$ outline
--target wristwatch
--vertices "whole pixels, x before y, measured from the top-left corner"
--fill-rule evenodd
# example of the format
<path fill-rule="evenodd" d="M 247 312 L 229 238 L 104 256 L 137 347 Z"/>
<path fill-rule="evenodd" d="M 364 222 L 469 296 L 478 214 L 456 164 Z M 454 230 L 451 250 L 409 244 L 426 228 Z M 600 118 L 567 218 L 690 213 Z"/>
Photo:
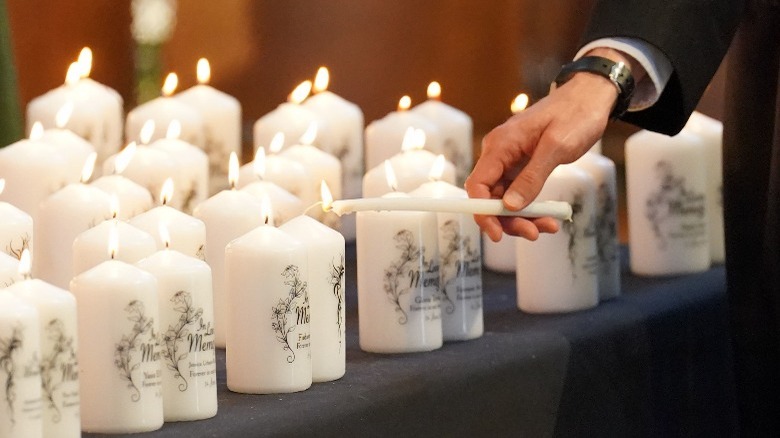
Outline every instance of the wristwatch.
<path fill-rule="evenodd" d="M 610 118 L 615 119 L 623 115 L 628 109 L 635 86 L 634 80 L 629 68 L 625 63 L 613 61 L 607 58 L 595 56 L 586 56 L 564 65 L 554 81 L 553 88 L 563 85 L 566 82 L 577 72 L 588 72 L 602 76 L 610 80 L 617 87 L 618 95 L 615 106 L 610 114 Z"/>

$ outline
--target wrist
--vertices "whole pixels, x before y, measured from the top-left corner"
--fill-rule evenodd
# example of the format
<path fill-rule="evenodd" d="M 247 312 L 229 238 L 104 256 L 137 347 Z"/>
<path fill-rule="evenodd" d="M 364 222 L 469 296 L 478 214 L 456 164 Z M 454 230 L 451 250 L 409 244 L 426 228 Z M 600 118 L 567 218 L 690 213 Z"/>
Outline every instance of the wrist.
<path fill-rule="evenodd" d="M 552 84 L 553 89 L 569 82 L 575 77 L 592 77 L 594 84 L 598 84 L 602 87 L 608 85 L 613 88 L 612 99 L 613 106 L 609 118 L 620 118 L 628 108 L 633 94 L 635 84 L 633 75 L 628 64 L 622 61 L 622 56 L 617 60 L 595 55 L 588 55 L 577 59 L 570 63 L 564 65 Z M 607 53 L 599 49 L 595 49 L 596 53 Z"/>
<path fill-rule="evenodd" d="M 609 59 L 615 62 L 621 62 L 627 65 L 636 83 L 640 81 L 646 76 L 646 72 L 643 66 L 634 58 L 625 53 L 618 50 L 606 47 L 598 47 L 588 51 L 584 56 L 597 56 Z"/>

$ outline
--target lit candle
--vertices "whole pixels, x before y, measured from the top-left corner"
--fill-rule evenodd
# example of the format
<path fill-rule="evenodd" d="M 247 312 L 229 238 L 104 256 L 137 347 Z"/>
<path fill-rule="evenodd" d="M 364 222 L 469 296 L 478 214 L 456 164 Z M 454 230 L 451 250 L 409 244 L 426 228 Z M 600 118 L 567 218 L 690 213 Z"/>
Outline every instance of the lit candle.
<path fill-rule="evenodd" d="M 32 252 L 33 244 L 33 219 L 29 214 L 9 203 L 0 201 L 0 253 L 4 253 L 17 259 L 19 259 L 23 250 L 28 248 Z M 5 187 L 5 179 L 0 178 L 0 196 L 3 192 Z"/>
<path fill-rule="evenodd" d="M 160 226 L 161 240 L 165 241 L 165 248 L 137 262 L 136 266 L 152 274 L 157 280 L 157 293 L 160 312 L 162 376 L 163 408 L 165 421 L 187 421 L 211 418 L 217 414 L 217 384 L 214 336 L 214 318 L 212 288 L 212 272 L 208 265 L 203 261 L 170 249 L 170 239 L 166 226 Z"/>
<path fill-rule="evenodd" d="M 344 290 L 345 262 L 345 240 L 343 235 L 308 216 L 301 215 L 282 225 L 279 229 L 299 239 L 306 248 L 308 272 L 308 289 L 311 311 L 311 345 L 313 382 L 323 382 L 336 380 L 344 376 L 346 359 Z M 323 180 L 322 185 L 323 204 L 332 201 L 332 196 Z"/>
<path fill-rule="evenodd" d="M 203 118 L 199 112 L 189 105 L 178 99 L 172 97 L 178 85 L 178 76 L 174 73 L 169 73 L 162 88 L 162 96 L 142 104 L 130 111 L 127 115 L 125 126 L 125 135 L 126 141 L 140 141 L 139 134 L 147 119 L 155 122 L 155 127 L 149 140 L 151 141 L 165 137 L 167 128 L 173 120 L 178 120 L 181 125 L 181 133 L 180 138 L 188 143 L 202 147 L 205 143 L 204 131 L 205 127 Z"/>
<path fill-rule="evenodd" d="M 209 189 L 209 157 L 200 148 L 179 139 L 181 126 L 177 119 L 170 124 L 165 138 L 159 139 L 150 144 L 150 147 L 168 152 L 178 164 L 179 170 L 179 178 L 175 184 L 181 195 L 181 210 L 189 214 L 197 205 L 208 197 Z"/>
<path fill-rule="evenodd" d="M 33 275 L 58 287 L 66 288 L 72 277 L 73 261 L 72 245 L 77 236 L 86 230 L 111 217 L 111 198 L 106 193 L 85 183 L 90 179 L 94 160 L 85 165 L 81 183 L 70 184 L 43 200 L 40 205 L 38 218 L 34 222 L 34 233 L 39 250 L 35 254 L 33 261 Z"/>
<path fill-rule="evenodd" d="M 269 181 L 259 180 L 241 188 L 241 191 L 248 193 L 256 198 L 260 202 L 264 197 L 268 197 L 273 208 L 273 224 L 280 225 L 304 212 L 307 207 L 302 200 L 281 187 Z"/>
<path fill-rule="evenodd" d="M 310 344 L 310 327 L 307 259 L 306 248 L 298 239 L 270 224 L 260 226 L 227 244 L 225 265 L 229 307 L 228 314 L 226 361 L 228 387 L 231 391 L 245 393 L 288 393 L 308 389 L 312 382 L 312 362 Z M 270 218 L 268 198 L 263 201 L 266 223 Z"/>
<path fill-rule="evenodd" d="M 0 355 L 2 362 L 0 369 L 0 380 L 3 390 L 0 402 L 0 437 L 21 438 L 42 436 L 43 427 L 42 408 L 42 382 L 40 372 L 40 362 L 41 354 L 38 312 L 35 307 L 4 289 L 0 289 Z"/>
<path fill-rule="evenodd" d="M 554 234 L 541 234 L 535 242 L 518 238 L 516 249 L 516 260 L 517 304 L 519 309 L 528 313 L 554 313 L 575 311 L 595 307 L 598 303 L 598 265 L 595 224 L 596 190 L 593 178 L 585 171 L 575 165 L 558 165 L 543 186 L 537 200 L 563 199 L 571 204 L 573 212 L 571 220 L 563 223 L 560 231 Z"/>
<path fill-rule="evenodd" d="M 21 279 L 18 272 L 19 259 L 8 255 L 4 252 L 0 252 L 0 289 L 6 288 Z"/>
<path fill-rule="evenodd" d="M 56 128 L 46 129 L 44 131 L 43 125 L 39 122 L 34 123 L 29 138 L 49 144 L 57 148 L 63 155 L 68 162 L 69 174 L 71 180 L 76 180 L 80 177 L 80 173 L 86 161 L 92 153 L 97 154 L 94 146 L 86 140 L 65 128 L 73 110 L 73 102 L 68 102 L 56 115 L 55 124 Z"/>
<path fill-rule="evenodd" d="M 437 213 L 442 326 L 444 341 L 453 341 L 474 339 L 482 336 L 484 330 L 483 325 L 480 231 L 472 215 L 457 213 Z M 468 199 L 466 191 L 449 183 L 439 180 L 445 159 L 441 154 L 436 165 L 431 170 L 431 180 L 408 194 L 413 197 L 460 199 Z"/>
<path fill-rule="evenodd" d="M 262 146 L 256 149 L 253 161 L 240 167 L 238 188 L 242 188 L 259 179 L 276 184 L 299 198 L 311 199 L 313 197 L 307 191 L 311 190 L 312 184 L 304 166 L 294 160 L 279 154 L 284 143 L 284 134 L 280 132 L 275 135 L 269 146 L 269 155 Z"/>
<path fill-rule="evenodd" d="M 118 203 L 118 219 L 128 219 L 138 214 L 148 210 L 153 207 L 153 199 L 151 193 L 144 187 L 125 177 L 120 174 L 125 170 L 136 150 L 134 142 L 126 148 L 113 159 L 113 174 L 102 176 L 89 184 L 114 197 Z"/>
<path fill-rule="evenodd" d="M 673 137 L 646 131 L 641 131 L 626 139 L 626 179 L 630 261 L 631 272 L 641 275 L 666 275 L 706 271 L 710 265 L 706 174 L 707 152 L 701 138 L 684 131 Z"/>
<path fill-rule="evenodd" d="M 209 85 L 211 77 L 211 67 L 207 59 L 202 58 L 197 61 L 197 74 L 198 84 L 176 95 L 175 98 L 190 106 L 198 112 L 203 119 L 205 138 L 204 150 L 208 157 L 210 165 L 210 172 L 209 181 L 213 180 L 219 184 L 223 184 L 227 179 L 228 170 L 227 165 L 230 153 L 241 154 L 241 105 L 237 99 Z M 214 193 L 218 190 L 210 188 L 209 193 Z"/>
<path fill-rule="evenodd" d="M 384 118 L 372 121 L 365 129 L 365 148 L 366 168 L 370 169 L 379 165 L 385 160 L 390 158 L 397 153 L 399 144 L 401 144 L 409 128 L 420 130 L 424 133 L 428 149 L 436 153 L 443 153 L 443 140 L 438 127 L 424 116 L 408 110 L 411 105 L 411 99 L 407 96 L 403 96 L 399 102 L 397 111 L 388 113 Z"/>
<path fill-rule="evenodd" d="M 132 265 L 113 259 L 119 250 L 116 239 L 112 238 L 109 244 L 111 259 L 75 277 L 70 284 L 70 290 L 75 297 L 78 307 L 78 344 L 84 346 L 78 353 L 81 382 L 80 388 L 82 427 L 84 432 L 101 433 L 132 433 L 158 430 L 163 424 L 162 377 L 159 338 L 159 314 L 157 282 L 154 276 Z"/>
<path fill-rule="evenodd" d="M 238 167 L 238 160 L 235 153 L 231 153 L 230 158 L 229 173 L 230 179 L 229 183 L 230 189 L 222 191 L 203 202 L 196 207 L 193 215 L 204 223 L 206 227 L 206 236 L 205 259 L 212 271 L 215 321 L 214 325 L 216 347 L 225 348 L 226 338 L 225 330 L 228 323 L 228 293 L 225 283 L 225 249 L 228 243 L 254 229 L 262 224 L 262 210 L 260 202 L 256 197 L 250 194 L 236 189 L 236 167 Z"/>
<path fill-rule="evenodd" d="M 406 192 L 416 189 L 420 185 L 428 181 L 428 176 L 437 156 L 424 148 L 426 144 L 426 137 L 423 131 L 410 128 L 405 133 L 400 153 L 393 155 L 388 161 L 392 167 L 398 182 L 398 190 Z M 368 171 L 363 180 L 363 196 L 368 197 L 377 197 L 389 192 L 390 190 L 386 183 L 387 164 L 381 163 Z M 441 180 L 454 184 L 456 178 L 454 165 L 446 160 Z"/>
<path fill-rule="evenodd" d="M 161 200 L 161 205 L 138 215 L 130 219 L 129 223 L 153 236 L 159 249 L 165 248 L 164 242 L 160 239 L 158 230 L 162 224 L 170 231 L 172 242 L 171 248 L 184 254 L 198 258 L 202 260 L 205 258 L 206 228 L 204 222 L 167 205 L 174 191 L 173 182 L 169 178 L 163 186 L 160 196 Z"/>
<path fill-rule="evenodd" d="M 123 108 L 123 100 L 119 93 L 107 86 L 89 78 L 92 67 L 92 52 L 86 46 L 79 55 L 78 62 L 71 64 L 67 73 L 65 84 L 31 100 L 27 107 L 27 130 L 30 131 L 34 122 L 40 121 L 45 128 L 57 128 L 56 118 L 58 112 L 66 105 L 73 105 L 73 110 L 65 125 L 59 128 L 67 129 L 82 137 L 92 144 L 98 154 L 98 164 L 102 163 L 108 156 L 115 153 L 120 149 L 122 140 Z"/>
<path fill-rule="evenodd" d="M 6 290 L 37 309 L 38 315 L 41 354 L 40 359 L 40 376 L 42 384 L 43 418 L 43 436 L 62 437 L 81 437 L 79 405 L 79 371 L 77 358 L 78 346 L 76 300 L 70 292 L 37 279 L 30 279 L 30 263 L 29 252 L 25 251 L 19 266 L 20 276 L 25 279 L 15 283 Z"/>
<path fill-rule="evenodd" d="M 443 139 L 443 147 L 442 152 L 445 157 L 456 166 L 456 180 L 458 186 L 463 186 L 466 178 L 472 170 L 473 160 L 473 123 L 471 118 L 464 112 L 441 101 L 441 85 L 435 81 L 429 84 L 427 91 L 428 100 L 413 107 L 411 111 L 422 115 L 432 122 L 438 127 Z"/>
<path fill-rule="evenodd" d="M 307 98 L 311 91 L 312 85 L 311 81 L 304 81 L 295 88 L 290 94 L 287 102 L 280 104 L 277 108 L 258 119 L 253 126 L 253 138 L 255 150 L 264 145 L 269 145 L 276 133 L 283 132 L 285 141 L 282 147 L 290 145 L 302 136 L 313 122 L 318 124 L 321 131 L 330 131 L 327 122 L 316 113 L 301 104 Z"/>

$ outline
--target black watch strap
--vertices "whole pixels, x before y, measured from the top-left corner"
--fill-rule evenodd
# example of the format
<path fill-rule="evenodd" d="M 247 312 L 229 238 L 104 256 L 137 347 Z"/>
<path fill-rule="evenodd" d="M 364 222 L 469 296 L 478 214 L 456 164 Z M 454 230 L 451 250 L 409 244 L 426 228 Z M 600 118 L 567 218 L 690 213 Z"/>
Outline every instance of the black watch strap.
<path fill-rule="evenodd" d="M 616 62 L 606 58 L 595 56 L 585 56 L 563 66 L 554 82 L 555 86 L 559 86 L 565 83 L 577 72 L 588 72 L 600 75 L 608 79 L 616 86 L 618 93 L 617 101 L 610 115 L 611 118 L 618 118 L 626 112 L 629 106 L 634 90 L 635 85 L 633 77 L 627 65 L 622 62 Z"/>

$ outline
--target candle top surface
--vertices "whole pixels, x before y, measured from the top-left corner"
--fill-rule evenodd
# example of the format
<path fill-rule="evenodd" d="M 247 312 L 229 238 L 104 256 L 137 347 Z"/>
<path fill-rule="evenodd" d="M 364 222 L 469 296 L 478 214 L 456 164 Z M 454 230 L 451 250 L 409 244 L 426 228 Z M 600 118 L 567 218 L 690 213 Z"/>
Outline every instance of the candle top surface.
<path fill-rule="evenodd" d="M 38 318 L 38 312 L 36 308 L 11 292 L 7 289 L 0 289 L 0 315 L 4 318 L 17 318 L 19 319 Z"/>
<path fill-rule="evenodd" d="M 110 219 L 104 221 L 89 229 L 81 233 L 74 241 L 74 245 L 79 244 L 76 242 L 97 242 L 102 243 L 107 242 L 107 238 L 115 228 L 117 232 L 120 243 L 129 244 L 151 244 L 152 247 L 156 247 L 156 242 L 150 234 L 124 221 L 116 219 Z M 120 248 L 125 245 L 120 245 Z"/>
<path fill-rule="evenodd" d="M 110 195 L 101 190 L 88 184 L 80 183 L 71 183 L 50 195 L 50 196 L 42 201 L 41 207 L 51 203 L 66 201 L 72 206 L 76 202 L 85 205 L 96 205 L 110 207 Z"/>
<path fill-rule="evenodd" d="M 5 252 L 0 251 L 0 269 L 7 270 L 13 270 L 14 272 L 18 271 L 19 260 L 15 257 L 13 257 Z"/>
<path fill-rule="evenodd" d="M 285 253 L 297 251 L 302 251 L 303 247 L 302 242 L 290 234 L 271 225 L 262 225 L 233 240 L 227 245 L 226 252 L 233 252 L 237 251 L 255 253 Z"/>
<path fill-rule="evenodd" d="M 449 182 L 440 180 L 429 181 L 422 184 L 416 189 L 409 192 L 409 196 L 415 196 L 439 198 L 468 198 L 467 192 L 463 189 Z"/>
<path fill-rule="evenodd" d="M 339 239 L 343 242 L 345 240 L 342 234 L 317 220 L 307 215 L 301 215 L 291 219 L 278 228 L 284 231 L 304 242 L 314 241 L 315 244 L 320 239 L 327 237 Z"/>
<path fill-rule="evenodd" d="M 156 280 L 153 275 L 143 270 L 128 263 L 121 261 L 112 259 L 103 262 L 73 278 L 71 282 L 71 290 L 88 285 L 98 285 L 107 287 L 108 290 L 100 292 L 109 292 L 112 290 L 120 289 L 124 286 L 133 287 L 137 287 L 141 286 L 145 289 L 154 284 L 154 290 L 156 290 Z"/>
<path fill-rule="evenodd" d="M 196 218 L 208 213 L 223 216 L 229 216 L 236 213 L 240 213 L 246 215 L 256 215 L 260 217 L 262 209 L 261 205 L 257 197 L 247 192 L 236 189 L 231 190 L 227 189 L 219 192 L 198 204 L 195 208 L 193 214 Z"/>
<path fill-rule="evenodd" d="M 29 214 L 12 204 L 4 201 L 0 201 L 0 224 L 20 223 L 32 223 L 32 218 Z"/>
<path fill-rule="evenodd" d="M 471 125 L 472 123 L 471 117 L 469 116 L 463 111 L 439 100 L 433 99 L 429 99 L 409 109 L 411 111 L 416 112 L 437 123 L 447 123 L 445 122 L 459 123 Z"/>
<path fill-rule="evenodd" d="M 197 84 L 174 95 L 174 98 L 194 107 L 199 110 L 204 107 L 214 110 L 219 109 L 223 110 L 227 108 L 236 108 L 240 109 L 240 103 L 236 98 L 216 88 L 209 84 Z"/>
<path fill-rule="evenodd" d="M 45 300 L 52 305 L 75 305 L 75 298 L 69 291 L 55 286 L 49 283 L 39 279 L 27 279 L 15 283 L 7 288 L 9 292 L 13 293 L 18 297 L 27 300 Z"/>
<path fill-rule="evenodd" d="M 148 228 L 151 226 L 156 226 L 157 222 L 163 221 L 168 224 L 176 224 L 176 228 L 184 226 L 192 225 L 200 227 L 206 227 L 201 220 L 187 214 L 167 205 L 160 205 L 145 212 L 141 213 L 130 219 L 129 223 L 135 226 L 139 226 L 143 228 Z"/>
<path fill-rule="evenodd" d="M 141 197 L 148 197 L 150 206 L 153 199 L 149 190 L 125 176 L 118 174 L 113 174 L 109 175 L 104 175 L 89 184 L 111 194 L 127 194 L 134 193 Z"/>
<path fill-rule="evenodd" d="M 188 272 L 188 273 L 206 271 L 211 272 L 211 269 L 207 263 L 195 257 L 186 255 L 174 249 L 167 248 L 158 251 L 136 262 L 135 266 L 156 275 L 159 273 L 173 272 L 177 273 Z"/>

